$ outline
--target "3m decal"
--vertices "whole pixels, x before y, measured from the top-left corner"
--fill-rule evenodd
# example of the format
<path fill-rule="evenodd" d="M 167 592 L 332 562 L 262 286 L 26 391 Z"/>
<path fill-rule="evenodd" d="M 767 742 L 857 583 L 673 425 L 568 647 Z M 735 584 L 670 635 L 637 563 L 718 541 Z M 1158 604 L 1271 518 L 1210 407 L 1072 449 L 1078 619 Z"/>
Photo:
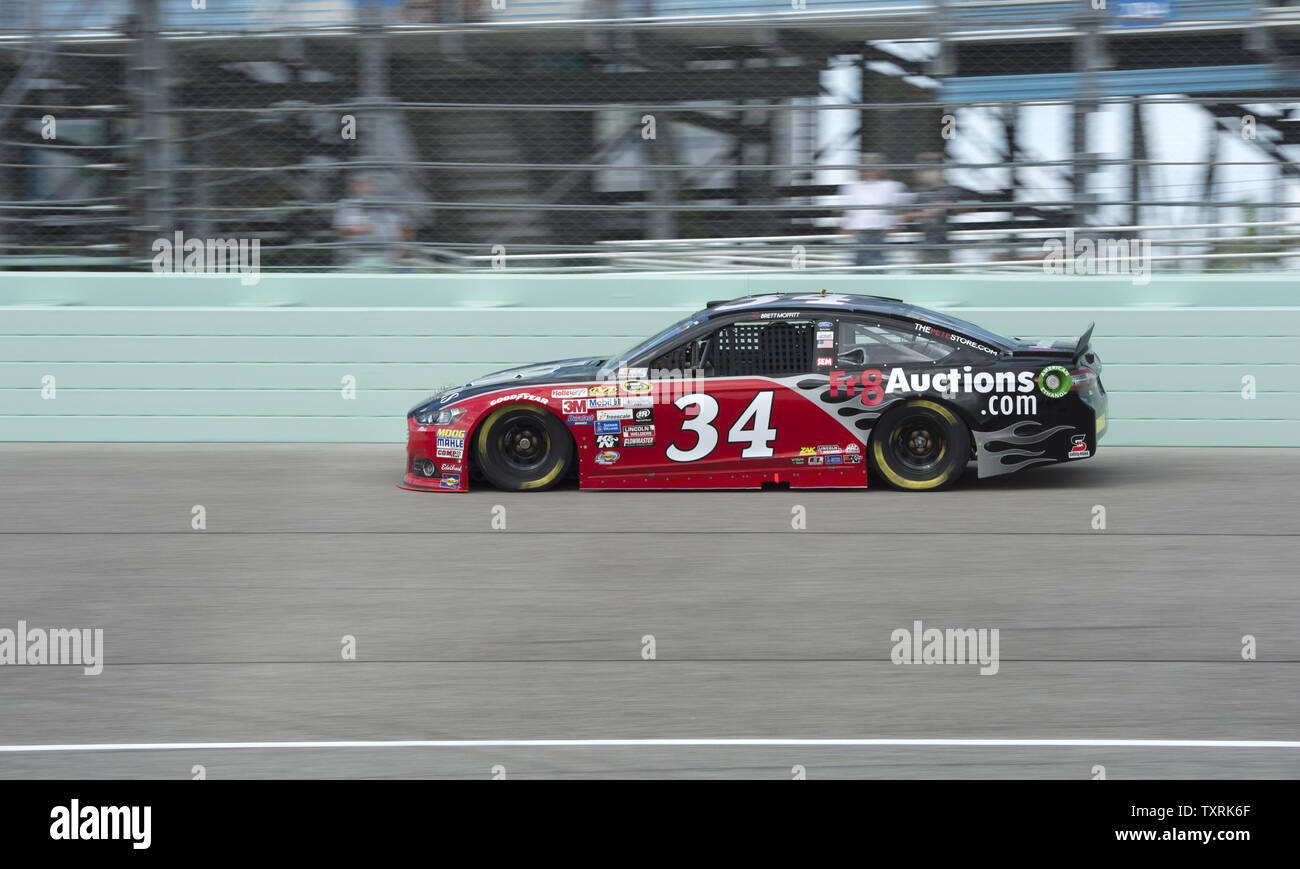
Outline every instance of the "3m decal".
<path fill-rule="evenodd" d="M 561 411 L 565 414 L 578 414 L 585 413 L 588 409 L 586 399 L 578 399 L 576 400 L 563 400 L 561 404 Z"/>

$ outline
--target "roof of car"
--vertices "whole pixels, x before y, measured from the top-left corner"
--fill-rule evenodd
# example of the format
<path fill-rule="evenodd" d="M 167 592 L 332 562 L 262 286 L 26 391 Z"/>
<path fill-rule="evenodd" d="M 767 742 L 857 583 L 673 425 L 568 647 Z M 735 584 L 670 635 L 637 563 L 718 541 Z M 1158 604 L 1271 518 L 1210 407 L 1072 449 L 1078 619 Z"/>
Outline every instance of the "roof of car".
<path fill-rule="evenodd" d="M 908 303 L 900 299 L 873 295 L 822 292 L 814 294 L 790 293 L 753 295 L 730 300 L 708 302 L 706 309 L 695 315 L 700 323 L 719 317 L 741 313 L 781 310 L 804 309 L 810 311 L 868 313 L 917 319 L 972 337 L 977 337 L 989 342 L 1010 345 L 1008 339 L 979 326 L 948 315 Z"/>
<path fill-rule="evenodd" d="M 837 311 L 850 311 L 902 315 L 914 314 L 918 312 L 931 313 L 896 298 L 868 295 L 836 293 L 809 294 L 805 293 L 785 293 L 753 295 L 730 300 L 709 301 L 705 310 L 699 312 L 699 318 L 705 319 L 737 312 L 798 309 Z"/>

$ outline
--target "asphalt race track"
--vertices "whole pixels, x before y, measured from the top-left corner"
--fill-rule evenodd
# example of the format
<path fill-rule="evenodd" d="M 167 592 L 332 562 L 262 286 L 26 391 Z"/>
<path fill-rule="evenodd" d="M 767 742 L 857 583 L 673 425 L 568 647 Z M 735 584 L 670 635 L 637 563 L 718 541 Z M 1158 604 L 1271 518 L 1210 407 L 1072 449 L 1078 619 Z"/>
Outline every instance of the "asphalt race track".
<path fill-rule="evenodd" d="M 1253 747 L 1251 741 L 1300 740 L 1300 588 L 1296 568 L 1300 513 L 1296 450 L 1104 448 L 1088 461 L 962 484 L 948 493 L 844 492 L 507 494 L 483 488 L 462 496 L 399 491 L 401 445 L 11 445 L 0 446 L 0 627 L 103 628 L 105 669 L 90 677 L 78 666 L 0 666 L 0 777 L 71 777 L 211 777 L 764 777 L 916 777 L 1093 777 L 1102 765 L 1108 778 L 1300 777 L 1300 747 Z M 894 665 L 891 634 L 919 619 L 925 627 L 999 629 L 999 672 L 981 676 L 979 665 Z M 788 742 L 811 738 L 1008 740 L 996 745 L 815 745 Z M 311 742 L 309 747 L 158 748 L 157 744 Z M 612 740 L 632 743 L 519 746 L 482 740 Z M 1108 745 L 1103 740 L 1214 740 L 1211 745 Z M 357 747 L 357 741 L 454 740 L 453 745 Z M 773 739 L 776 744 L 651 744 L 664 740 Z M 1242 660 L 1243 636 L 1256 638 L 1258 660 Z M 193 506 L 206 509 L 206 530 L 191 530 Z M 1021 744 L 1025 740 L 1085 740 L 1077 746 Z M 791 528 L 794 506 L 806 508 L 806 529 Z M 343 659 L 344 635 L 355 637 L 356 660 Z M 1106 529 L 1093 529 L 1094 505 L 1105 507 Z M 505 530 L 493 529 L 494 506 L 504 507 Z M 644 637 L 653 636 L 655 660 L 643 660 Z M 37 744 L 66 750 L 16 751 Z"/>

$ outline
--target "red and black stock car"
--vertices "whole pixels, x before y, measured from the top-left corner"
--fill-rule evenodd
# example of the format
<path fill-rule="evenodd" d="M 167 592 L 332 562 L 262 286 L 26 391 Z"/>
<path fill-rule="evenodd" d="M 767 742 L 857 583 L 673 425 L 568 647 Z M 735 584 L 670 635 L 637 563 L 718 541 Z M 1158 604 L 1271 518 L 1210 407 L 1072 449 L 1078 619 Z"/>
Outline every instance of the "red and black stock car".
<path fill-rule="evenodd" d="M 502 371 L 443 392 L 409 412 L 405 489 L 461 492 L 482 479 L 504 490 L 543 490 L 574 474 L 583 489 L 733 489 L 785 483 L 792 487 L 865 487 L 878 478 L 903 490 L 937 490 L 953 484 L 973 460 L 980 478 L 1093 455 L 1106 426 L 1107 397 L 1100 381 L 1101 362 L 1090 346 L 1091 327 L 1075 342 L 1031 341 L 1006 339 L 962 320 L 874 295 L 761 295 L 713 304 L 615 357 L 570 359 Z"/>

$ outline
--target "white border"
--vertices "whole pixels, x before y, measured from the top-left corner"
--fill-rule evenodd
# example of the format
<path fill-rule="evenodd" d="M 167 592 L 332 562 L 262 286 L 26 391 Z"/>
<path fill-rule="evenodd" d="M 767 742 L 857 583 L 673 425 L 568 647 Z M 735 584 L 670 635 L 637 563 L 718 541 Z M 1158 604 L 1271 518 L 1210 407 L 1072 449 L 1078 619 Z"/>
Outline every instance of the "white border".
<path fill-rule="evenodd" d="M 502 748 L 711 747 L 928 747 L 1141 748 L 1272 749 L 1300 749 L 1300 740 L 1132 739 L 992 739 L 970 738 L 627 738 L 623 739 L 481 739 L 221 742 L 106 743 L 0 745 L 0 754 L 77 752 L 213 750 L 286 749 Z"/>

